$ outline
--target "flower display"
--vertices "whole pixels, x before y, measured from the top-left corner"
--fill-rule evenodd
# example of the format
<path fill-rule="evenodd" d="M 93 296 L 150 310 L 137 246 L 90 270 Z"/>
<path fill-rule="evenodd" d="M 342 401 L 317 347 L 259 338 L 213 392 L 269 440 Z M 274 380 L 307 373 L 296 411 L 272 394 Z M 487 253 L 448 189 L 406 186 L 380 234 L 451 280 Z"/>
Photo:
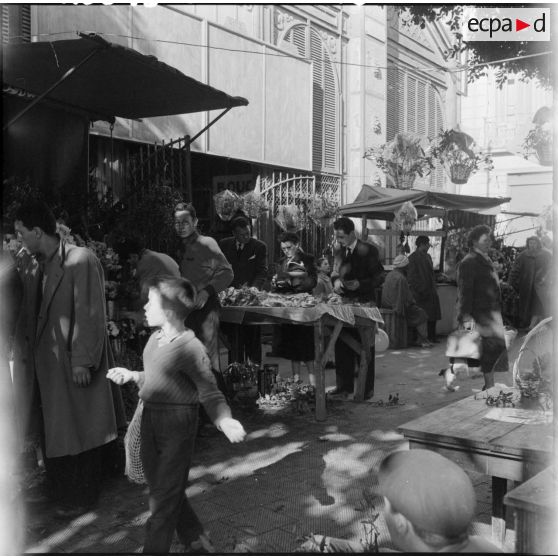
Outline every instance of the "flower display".
<path fill-rule="evenodd" d="M 107 323 L 107 332 L 110 338 L 117 338 L 120 334 L 120 329 L 117 324 L 115 320 L 109 320 Z"/>
<path fill-rule="evenodd" d="M 326 226 L 332 224 L 338 214 L 339 207 L 337 202 L 327 197 L 323 196 L 311 199 L 308 203 L 308 215 L 313 222 L 320 226 Z"/>
<path fill-rule="evenodd" d="M 402 204 L 402 206 L 394 213 L 395 217 L 393 222 L 397 230 L 400 230 L 408 235 L 410 233 L 418 218 L 418 214 L 415 207 L 411 201 L 407 201 Z"/>
<path fill-rule="evenodd" d="M 241 206 L 242 204 L 241 199 L 236 193 L 227 189 L 214 195 L 214 203 L 216 212 L 220 219 L 224 221 L 230 221 Z"/>
<path fill-rule="evenodd" d="M 110 280 L 105 282 L 105 295 L 106 299 L 111 300 L 113 300 L 117 298 L 119 287 L 118 282 Z"/>
<path fill-rule="evenodd" d="M 243 194 L 240 198 L 240 208 L 246 216 L 252 219 L 256 219 L 269 210 L 268 204 L 262 196 L 253 191 L 250 191 Z"/>
<path fill-rule="evenodd" d="M 281 205 L 278 207 L 277 214 L 275 218 L 275 221 L 283 231 L 292 232 L 297 232 L 305 228 L 307 222 L 303 211 L 296 205 L 292 204 L 293 205 Z"/>
<path fill-rule="evenodd" d="M 523 145 L 523 155 L 526 160 L 532 153 L 536 153 L 537 157 L 542 165 L 547 166 L 552 165 L 553 146 L 552 127 L 552 122 L 545 122 L 544 124 L 538 125 L 530 130 L 524 140 Z"/>
<path fill-rule="evenodd" d="M 451 181 L 455 184 L 465 184 L 473 173 L 478 170 L 480 164 L 484 164 L 486 169 L 493 170 L 493 162 L 490 156 L 481 152 L 477 147 L 473 138 L 469 135 L 457 129 L 441 130 L 436 139 L 431 143 L 430 150 L 431 157 L 440 161 Z"/>
<path fill-rule="evenodd" d="M 407 133 L 398 133 L 391 141 L 374 148 L 370 148 L 365 152 L 364 157 L 375 161 L 376 166 L 385 173 L 389 183 L 394 187 L 400 189 L 408 189 L 412 187 L 417 175 L 421 177 L 428 175 L 433 167 L 431 160 L 426 154 L 421 145 L 423 138 L 415 134 Z"/>

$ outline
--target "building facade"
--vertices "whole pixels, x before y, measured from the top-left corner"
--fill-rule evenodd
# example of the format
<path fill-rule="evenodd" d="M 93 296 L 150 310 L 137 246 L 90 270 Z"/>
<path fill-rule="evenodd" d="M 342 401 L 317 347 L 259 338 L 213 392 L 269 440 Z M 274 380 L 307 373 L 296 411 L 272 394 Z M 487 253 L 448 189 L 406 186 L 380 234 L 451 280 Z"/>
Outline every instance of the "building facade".
<path fill-rule="evenodd" d="M 272 205 L 268 217 L 259 220 L 259 235 L 272 242 L 277 233 L 272 214 L 279 204 L 302 204 L 316 196 L 327 196 L 343 204 L 353 201 L 363 183 L 378 183 L 384 180 L 373 164 L 362 157 L 368 147 L 383 143 L 401 131 L 416 132 L 432 138 L 440 129 L 452 127 L 458 120 L 464 75 L 450 71 L 453 63 L 444 56 L 451 42 L 443 25 L 428 25 L 423 31 L 403 20 L 393 6 L 296 5 L 218 5 L 175 4 L 151 6 L 111 5 L 29 5 L 25 20 L 31 40 L 43 41 L 76 38 L 76 31 L 100 33 L 106 40 L 155 56 L 185 74 L 233 95 L 248 98 L 249 106 L 235 108 L 191 144 L 191 167 L 194 203 L 201 208 L 203 230 L 219 235 L 227 228 L 213 212 L 212 197 L 224 187 L 240 192 L 256 188 Z M 123 196 L 137 181 L 137 165 L 131 165 L 142 149 L 177 150 L 185 136 L 194 136 L 217 116 L 218 111 L 132 121 L 118 118 L 113 128 L 100 120 L 91 127 L 89 159 L 96 183 L 113 190 L 116 198 Z M 416 183 L 415 188 L 455 191 L 440 168 Z M 329 242 L 325 232 L 311 225 L 302 232 L 303 244 L 318 252 Z M 176 176 L 169 176 L 161 169 L 162 177 L 173 182 Z M 3 12 L 3 21 L 15 16 Z M 11 36 L 7 26 L 2 37 Z"/>

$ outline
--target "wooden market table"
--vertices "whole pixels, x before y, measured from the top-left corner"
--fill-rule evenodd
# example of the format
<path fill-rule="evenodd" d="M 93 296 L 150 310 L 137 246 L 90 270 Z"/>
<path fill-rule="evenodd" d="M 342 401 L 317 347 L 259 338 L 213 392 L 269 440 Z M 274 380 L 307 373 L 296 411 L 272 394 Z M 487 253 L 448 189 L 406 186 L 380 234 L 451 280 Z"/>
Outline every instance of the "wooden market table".
<path fill-rule="evenodd" d="M 553 448 L 553 427 L 551 417 L 540 412 L 509 408 L 488 407 L 485 400 L 471 396 L 399 426 L 399 430 L 409 442 L 411 448 L 421 448 L 435 451 L 454 461 L 465 470 L 482 473 L 492 478 L 492 519 L 493 537 L 502 544 L 505 536 L 505 517 L 504 498 L 507 488 L 507 480 L 522 482 L 537 474 L 551 464 Z"/>
<path fill-rule="evenodd" d="M 364 400 L 366 377 L 371 356 L 371 350 L 375 345 L 375 332 L 378 323 L 384 323 L 377 306 L 330 305 L 321 303 L 315 306 L 306 308 L 296 307 L 229 306 L 222 307 L 220 311 L 220 320 L 227 323 L 252 325 L 277 324 L 293 324 L 314 327 L 316 374 L 316 420 L 323 420 L 327 418 L 325 391 L 325 365 L 332 357 L 337 339 L 342 339 L 360 358 L 360 365 L 354 395 L 355 402 Z M 360 340 L 354 338 L 342 330 L 347 327 L 357 327 Z M 329 340 L 326 348 L 324 340 L 329 333 Z"/>

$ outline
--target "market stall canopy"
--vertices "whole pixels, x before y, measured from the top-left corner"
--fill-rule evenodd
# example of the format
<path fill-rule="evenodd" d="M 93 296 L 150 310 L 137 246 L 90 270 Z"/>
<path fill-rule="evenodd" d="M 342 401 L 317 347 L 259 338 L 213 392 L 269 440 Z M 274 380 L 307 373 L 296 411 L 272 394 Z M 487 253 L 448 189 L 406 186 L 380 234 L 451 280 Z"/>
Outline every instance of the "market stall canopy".
<path fill-rule="evenodd" d="M 80 34 L 80 39 L 3 45 L 3 77 L 4 91 L 8 86 L 22 95 L 40 96 L 50 89 L 45 98 L 89 115 L 92 120 L 102 119 L 112 121 L 117 117 L 134 119 L 231 108 L 249 104 L 243 97 L 234 97 L 185 75 L 176 69 L 158 60 L 154 56 L 144 55 L 135 50 L 109 42 L 97 35 Z"/>
<path fill-rule="evenodd" d="M 402 190 L 373 186 L 365 184 L 354 201 L 341 207 L 340 212 L 343 216 L 360 217 L 366 216 L 367 219 L 378 219 L 392 221 L 395 213 L 405 201 L 411 201 L 417 209 L 419 218 L 425 216 L 440 216 L 446 211 L 458 210 L 471 212 L 475 211 L 486 210 L 497 207 L 501 204 L 508 202 L 512 198 L 496 198 L 453 194 L 441 192 L 416 190 L 412 189 Z"/>

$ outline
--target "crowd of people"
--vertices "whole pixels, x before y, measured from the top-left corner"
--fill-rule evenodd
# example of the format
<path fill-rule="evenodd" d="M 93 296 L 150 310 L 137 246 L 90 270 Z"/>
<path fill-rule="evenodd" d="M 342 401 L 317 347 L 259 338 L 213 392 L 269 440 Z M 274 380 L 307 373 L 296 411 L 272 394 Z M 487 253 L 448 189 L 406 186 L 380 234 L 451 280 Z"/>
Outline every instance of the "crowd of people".
<path fill-rule="evenodd" d="M 174 531 L 187 550 L 194 552 L 211 546 L 185 494 L 201 404 L 218 429 L 233 443 L 244 440 L 244 428 L 234 418 L 218 384 L 220 330 L 239 341 L 242 358 L 262 363 L 261 328 L 256 327 L 219 326 L 219 292 L 230 286 L 263 288 L 269 279 L 266 243 L 252 237 L 250 221 L 241 215 L 231 222 L 232 236 L 219 242 L 198 232 L 196 209 L 187 202 L 174 207 L 174 227 L 181 244 L 176 258 L 149 249 L 139 238 L 124 238 L 116 247 L 122 261 L 134 269 L 148 325 L 154 329 L 143 351 L 144 370 L 134 371 L 116 366 L 107 340 L 104 275 L 99 259 L 88 249 L 65 243 L 57 236 L 55 216 L 43 202 L 34 200 L 18 207 L 13 227 L 25 250 L 17 265 L 2 253 L 2 287 L 9 293 L 2 332 L 3 345 L 13 333 L 13 385 L 8 381 L 9 367 L 2 361 L 2 379 L 15 402 L 8 407 L 17 441 L 35 440 L 42 449 L 47 477 L 47 496 L 57 503 L 56 515 L 69 518 L 96 505 L 105 475 L 122 473 L 121 457 L 115 442 L 126 425 L 119 385 L 135 381 L 144 407 L 141 422 L 141 459 L 149 489 L 149 508 L 144 553 L 168 553 Z M 271 289 L 281 293 L 338 294 L 348 301 L 375 303 L 380 287 L 382 304 L 405 318 L 408 325 L 416 328 L 419 344 L 426 349 L 436 342 L 436 321 L 440 319 L 440 307 L 428 236 L 418 236 L 414 253 L 397 255 L 387 275 L 375 245 L 357 238 L 353 221 L 343 216 L 334 222 L 335 248 L 332 259 L 306 253 L 297 234 L 285 231 L 279 239 L 283 257 L 276 263 L 270 281 Z M 497 274 L 488 255 L 492 230 L 478 225 L 469 234 L 470 253 L 459 264 L 457 314 L 459 325 L 479 330 L 483 342 L 480 360 L 469 365 L 480 366 L 486 387 L 494 386 L 494 371 L 508 366 Z M 415 455 L 423 461 L 425 471 L 437 467 L 455 473 L 450 482 L 463 484 L 461 515 L 448 527 L 451 518 L 405 508 L 404 499 L 393 482 L 385 481 L 390 531 L 407 551 L 427 551 L 469 544 L 462 532 L 472 515 L 471 491 L 462 475 L 437 458 Z M 520 294 L 529 328 L 547 313 L 550 256 L 533 237 L 515 263 L 511 281 Z M 277 354 L 291 361 L 293 378 L 301 377 L 301 364 L 305 362 L 309 383 L 315 384 L 313 328 L 288 324 L 279 327 Z M 354 392 L 355 372 L 359 357 L 344 340 L 335 343 L 336 386 L 331 395 L 347 396 Z M 402 466 L 408 472 L 407 456 L 398 456 L 385 465 L 386 479 Z M 364 388 L 366 400 L 374 395 L 374 348 Z M 346 328 L 347 335 L 356 338 L 357 328 Z M 438 518 L 444 529 L 436 531 Z M 426 492 L 416 498 L 430 499 Z"/>

